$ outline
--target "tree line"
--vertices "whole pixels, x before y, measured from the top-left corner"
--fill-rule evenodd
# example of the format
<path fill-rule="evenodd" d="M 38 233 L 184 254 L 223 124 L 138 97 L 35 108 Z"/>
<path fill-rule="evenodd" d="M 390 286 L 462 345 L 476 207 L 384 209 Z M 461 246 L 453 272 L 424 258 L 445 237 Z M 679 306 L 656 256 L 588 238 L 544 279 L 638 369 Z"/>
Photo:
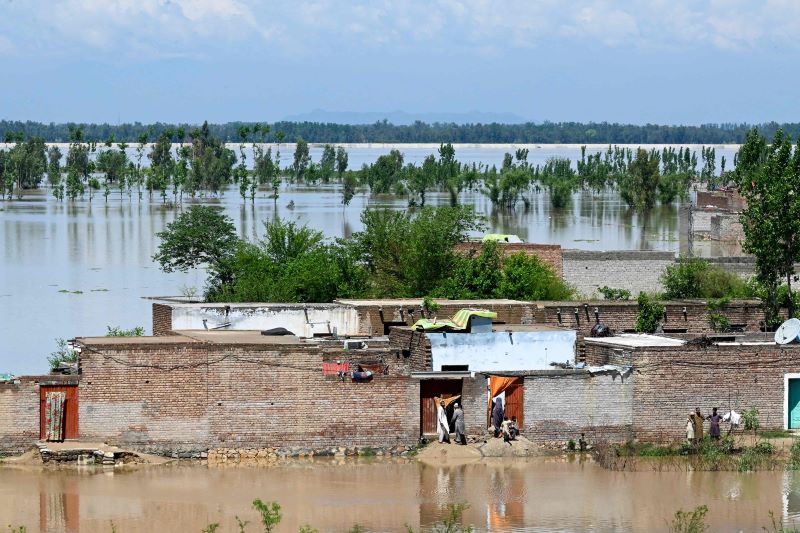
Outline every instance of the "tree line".
<path fill-rule="evenodd" d="M 553 122 L 514 124 L 481 124 L 427 123 L 418 121 L 409 125 L 395 125 L 385 121 L 357 125 L 311 122 L 277 122 L 270 124 L 266 142 L 278 142 L 278 133 L 282 132 L 287 139 L 302 138 L 315 143 L 510 143 L 637 144 L 740 144 L 745 142 L 748 132 L 754 127 L 761 135 L 772 137 L 779 129 L 793 137 L 800 135 L 800 123 L 780 123 L 771 122 L 755 125 L 729 123 L 696 125 L 667 125 L 649 124 L 641 125 L 600 122 Z M 114 125 L 86 123 L 49 123 L 2 120 L 0 124 L 0 139 L 9 139 L 18 134 L 28 138 L 38 137 L 47 142 L 69 142 L 72 130 L 79 129 L 83 131 L 85 140 L 100 143 L 112 137 L 120 142 L 134 143 L 144 136 L 154 140 L 169 131 L 172 142 L 179 142 L 178 131 L 188 131 L 200 127 L 196 124 L 142 123 L 137 122 Z M 208 125 L 210 134 L 227 142 L 239 141 L 240 127 L 255 127 L 255 122 L 229 122 Z"/>
<path fill-rule="evenodd" d="M 505 154 L 501 166 L 458 162 L 453 144 L 443 143 L 420 164 L 405 163 L 402 151 L 395 149 L 358 169 L 350 169 L 347 149 L 326 142 L 319 162 L 312 161 L 307 140 L 295 138 L 294 153 L 282 165 L 281 148 L 285 133 L 274 133 L 269 125 L 239 126 L 237 151 L 233 149 L 204 123 L 200 128 L 163 131 L 155 140 L 144 135 L 133 145 L 110 138 L 103 143 L 86 141 L 82 128 L 72 128 L 63 167 L 61 149 L 55 145 L 47 146 L 39 136 L 27 139 L 16 133 L 11 148 L 0 150 L 0 174 L 3 197 L 21 196 L 24 190 L 39 187 L 45 176 L 54 196 L 60 200 L 101 195 L 107 200 L 112 193 L 127 198 L 159 195 L 164 201 L 181 202 L 185 196 L 216 195 L 235 184 L 243 200 L 254 202 L 259 189 L 277 201 L 282 182 L 310 185 L 339 182 L 343 205 L 348 205 L 359 189 L 368 189 L 371 194 L 393 194 L 407 198 L 409 206 L 425 206 L 429 192 L 446 192 L 452 205 L 458 205 L 462 191 L 482 192 L 496 209 L 515 209 L 519 204 L 529 208 L 535 195 L 547 191 L 553 207 L 564 208 L 577 190 L 617 190 L 625 202 L 638 212 L 647 211 L 657 203 L 668 205 L 687 198 L 691 184 L 702 182 L 713 188 L 729 184 L 732 174 L 721 157 L 721 172 L 717 173 L 716 153 L 714 147 L 703 147 L 699 154 L 690 148 L 636 149 L 609 145 L 606 150 L 590 153 L 582 146 L 580 159 L 552 158 L 542 165 L 528 163 L 528 148 Z M 273 134 L 279 144 L 265 143 Z"/>

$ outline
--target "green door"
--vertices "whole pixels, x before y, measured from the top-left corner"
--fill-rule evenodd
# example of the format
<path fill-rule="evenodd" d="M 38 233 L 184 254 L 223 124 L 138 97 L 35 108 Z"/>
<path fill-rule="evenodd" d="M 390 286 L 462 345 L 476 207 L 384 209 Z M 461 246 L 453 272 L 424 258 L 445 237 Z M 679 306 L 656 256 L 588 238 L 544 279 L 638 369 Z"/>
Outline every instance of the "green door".
<path fill-rule="evenodd" d="M 800 429 L 800 379 L 789 379 L 789 396 L 788 400 L 789 414 L 789 423 L 788 425 L 790 429 Z"/>

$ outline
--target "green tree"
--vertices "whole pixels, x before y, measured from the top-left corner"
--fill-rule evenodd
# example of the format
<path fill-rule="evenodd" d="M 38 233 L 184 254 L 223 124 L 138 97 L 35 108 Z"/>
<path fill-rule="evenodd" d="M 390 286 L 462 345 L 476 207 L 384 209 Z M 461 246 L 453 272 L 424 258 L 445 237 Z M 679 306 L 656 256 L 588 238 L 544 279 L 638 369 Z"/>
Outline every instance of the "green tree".
<path fill-rule="evenodd" d="M 213 270 L 223 268 L 225 260 L 232 256 L 240 242 L 231 219 L 223 214 L 218 208 L 207 206 L 191 206 L 188 210 L 182 213 L 172 222 L 168 224 L 165 230 L 156 234 L 160 240 L 158 251 L 153 258 L 164 272 L 184 271 L 206 265 Z"/>
<path fill-rule="evenodd" d="M 340 146 L 336 150 L 336 168 L 339 180 L 341 180 L 344 173 L 347 169 L 348 165 L 348 154 L 344 147 Z"/>
<path fill-rule="evenodd" d="M 745 236 L 743 247 L 745 252 L 753 254 L 756 259 L 756 278 L 764 289 L 766 318 L 770 326 L 775 326 L 780 320 L 780 304 L 778 292 L 781 281 L 785 279 L 788 292 L 789 315 L 793 316 L 795 311 L 792 284 L 794 265 L 800 258 L 800 146 L 792 148 L 791 140 L 780 129 L 776 132 L 772 144 L 768 145 L 766 139 L 754 129 L 748 133 L 746 141 L 737 154 L 735 176 L 738 187 L 747 204 L 740 216 Z"/>
<path fill-rule="evenodd" d="M 746 282 L 734 274 L 728 272 L 704 259 L 681 257 L 676 264 L 667 266 L 661 276 L 661 281 L 665 288 L 664 298 L 671 299 L 702 298 L 739 298 L 748 296 L 749 291 Z"/>
<path fill-rule="evenodd" d="M 63 156 L 62 152 L 56 145 L 52 145 L 48 150 L 47 154 L 48 158 L 47 176 L 49 184 L 53 190 L 55 196 L 58 198 L 63 195 L 63 191 L 61 167 L 61 160 Z"/>
<path fill-rule="evenodd" d="M 571 300 L 574 296 L 574 290 L 570 287 L 554 272 L 552 268 L 536 256 L 520 252 L 508 256 L 503 263 L 503 275 L 498 294 L 503 298 L 522 300 Z"/>
<path fill-rule="evenodd" d="M 342 181 L 342 204 L 347 207 L 354 196 L 355 196 L 357 188 L 357 181 L 355 177 L 351 172 L 345 175 Z"/>
<path fill-rule="evenodd" d="M 331 179 L 335 171 L 336 159 L 336 151 L 333 146 L 329 144 L 324 144 L 323 151 L 320 161 L 319 170 L 320 178 L 323 183 L 328 183 Z"/>
<path fill-rule="evenodd" d="M 296 142 L 296 146 L 294 154 L 294 158 L 292 167 L 293 177 L 298 181 L 302 181 L 304 178 L 311 160 L 308 143 L 301 137 L 299 137 Z"/>
<path fill-rule="evenodd" d="M 659 161 L 659 154 L 655 151 L 649 152 L 640 147 L 636 152 L 636 157 L 628 166 L 628 172 L 620 178 L 619 183 L 621 196 L 628 205 L 638 212 L 645 212 L 655 206 L 660 178 Z"/>

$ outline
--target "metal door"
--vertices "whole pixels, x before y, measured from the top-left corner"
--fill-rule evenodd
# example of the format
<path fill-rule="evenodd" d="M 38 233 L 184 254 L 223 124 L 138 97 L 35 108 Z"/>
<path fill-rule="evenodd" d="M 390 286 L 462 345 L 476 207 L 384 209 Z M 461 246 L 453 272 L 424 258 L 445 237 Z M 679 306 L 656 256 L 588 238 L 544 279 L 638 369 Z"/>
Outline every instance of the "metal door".
<path fill-rule="evenodd" d="M 789 429 L 800 429 L 800 379 L 789 379 L 789 396 L 788 400 L 789 412 L 789 418 L 788 425 Z"/>
<path fill-rule="evenodd" d="M 79 436 L 78 413 L 78 387 L 75 385 L 40 385 L 40 439 L 45 439 L 45 401 L 47 392 L 64 392 L 66 396 L 64 410 L 64 439 L 77 439 Z"/>
<path fill-rule="evenodd" d="M 524 397 L 524 382 L 523 378 L 518 378 L 505 392 L 505 415 L 510 421 L 514 415 L 517 417 L 517 427 L 523 427 L 524 421 L 523 411 Z"/>

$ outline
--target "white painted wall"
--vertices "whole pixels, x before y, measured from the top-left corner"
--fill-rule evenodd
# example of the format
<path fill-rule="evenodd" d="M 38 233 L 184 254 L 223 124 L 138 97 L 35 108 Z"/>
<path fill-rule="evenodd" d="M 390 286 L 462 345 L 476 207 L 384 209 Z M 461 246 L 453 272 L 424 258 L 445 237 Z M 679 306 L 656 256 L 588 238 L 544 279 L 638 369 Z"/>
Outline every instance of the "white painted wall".
<path fill-rule="evenodd" d="M 549 362 L 575 362 L 576 331 L 566 330 L 561 331 L 527 332 L 460 333 L 426 333 L 432 345 L 432 365 L 434 371 L 441 371 L 443 365 L 469 365 L 469 371 L 516 371 L 552 369 Z"/>
<path fill-rule="evenodd" d="M 204 330 L 203 319 L 207 319 L 208 327 L 212 328 L 225 322 L 230 322 L 231 326 L 225 330 L 264 330 L 279 327 L 285 328 L 299 336 L 311 338 L 314 333 L 327 333 L 329 320 L 331 330 L 335 327 L 339 335 L 359 335 L 359 319 L 355 308 L 343 306 L 306 306 L 309 325 L 306 321 L 306 313 L 302 305 L 290 306 L 285 305 L 244 307 L 232 306 L 229 314 L 225 318 L 223 308 L 198 305 L 174 306 L 172 312 L 172 329 L 177 330 Z"/>

